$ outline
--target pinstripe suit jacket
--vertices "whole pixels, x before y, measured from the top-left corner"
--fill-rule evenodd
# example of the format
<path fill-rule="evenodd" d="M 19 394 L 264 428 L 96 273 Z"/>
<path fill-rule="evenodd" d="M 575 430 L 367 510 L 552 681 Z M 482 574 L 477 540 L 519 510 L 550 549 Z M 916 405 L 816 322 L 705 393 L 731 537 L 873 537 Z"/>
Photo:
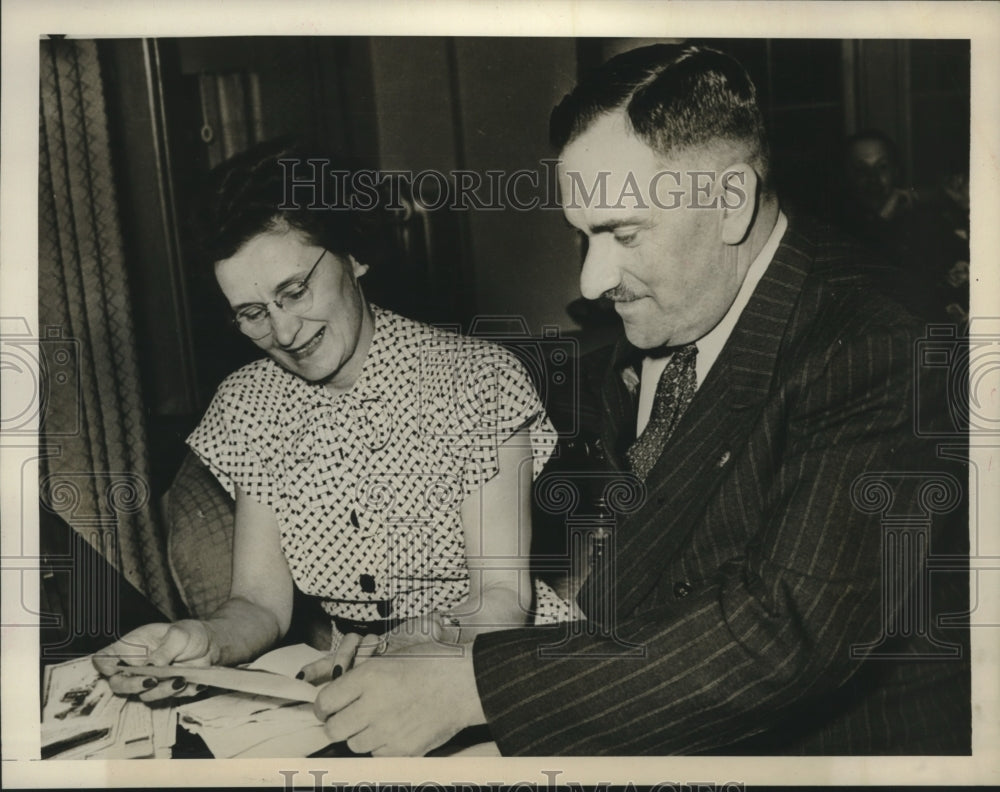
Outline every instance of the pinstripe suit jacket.
<path fill-rule="evenodd" d="M 904 312 L 875 292 L 861 270 L 858 251 L 814 225 L 792 223 L 731 336 L 646 481 L 644 504 L 616 525 L 613 628 L 618 640 L 563 628 L 508 631 L 481 635 L 473 646 L 477 684 L 491 730 L 503 753 L 546 755 L 715 753 L 824 754 L 964 753 L 969 751 L 970 729 L 967 650 L 960 629 L 932 637 L 894 628 L 884 641 L 882 514 L 854 506 L 850 487 L 862 475 L 885 471 L 892 513 L 919 512 L 917 490 L 942 472 L 932 447 L 913 430 L 915 389 L 914 348 L 919 332 Z M 622 451 L 634 437 L 634 402 L 614 364 L 624 345 L 600 356 L 591 382 L 603 414 L 601 432 L 609 466 L 623 468 Z M 934 608 L 962 612 L 965 578 L 933 586 Z M 944 550 L 948 524 L 935 520 L 932 552 Z M 851 647 L 877 643 L 880 657 L 852 657 Z M 963 657 L 944 660 L 942 644 L 961 646 Z M 541 647 L 562 642 L 560 656 L 546 656 Z M 960 547 L 966 530 L 958 518 L 953 538 Z M 627 649 L 626 643 L 642 645 L 641 657 Z M 916 657 L 929 646 L 934 660 Z"/>

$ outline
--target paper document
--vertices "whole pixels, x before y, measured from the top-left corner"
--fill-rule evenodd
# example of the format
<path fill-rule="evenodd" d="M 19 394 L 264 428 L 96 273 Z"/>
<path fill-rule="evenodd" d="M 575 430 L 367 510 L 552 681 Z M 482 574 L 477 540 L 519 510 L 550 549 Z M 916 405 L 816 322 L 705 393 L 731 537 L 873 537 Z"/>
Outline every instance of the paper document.
<path fill-rule="evenodd" d="M 44 674 L 41 733 L 41 758 L 62 759 L 169 758 L 174 741 L 176 718 L 171 702 L 162 702 L 152 707 L 142 702 L 114 695 L 105 679 L 100 677 L 89 656 L 46 667 Z"/>
<path fill-rule="evenodd" d="M 147 666 L 123 667 L 122 673 L 139 676 L 163 679 L 182 676 L 188 683 L 203 684 L 223 689 L 295 701 L 313 703 L 320 688 L 302 680 L 291 679 L 280 674 L 262 670 L 242 669 L 218 666 L 206 667 L 182 666 Z"/>
<path fill-rule="evenodd" d="M 233 692 L 182 705 L 177 710 L 181 725 L 187 730 L 199 735 L 216 758 L 283 757 L 304 757 L 325 747 L 329 742 L 309 703 L 302 703 L 300 698 L 287 696 L 279 697 L 265 694 L 249 695 L 245 692 Z M 298 690 L 282 687 L 287 693 L 308 694 L 310 703 L 321 689 L 292 678 L 303 666 L 327 655 L 303 644 L 279 648 L 264 655 L 249 666 L 248 670 L 226 669 L 243 675 L 258 688 L 266 678 L 276 676 L 297 686 Z M 271 680 L 266 683 L 273 689 L 276 684 Z M 185 678 L 192 678 L 185 669 Z"/>

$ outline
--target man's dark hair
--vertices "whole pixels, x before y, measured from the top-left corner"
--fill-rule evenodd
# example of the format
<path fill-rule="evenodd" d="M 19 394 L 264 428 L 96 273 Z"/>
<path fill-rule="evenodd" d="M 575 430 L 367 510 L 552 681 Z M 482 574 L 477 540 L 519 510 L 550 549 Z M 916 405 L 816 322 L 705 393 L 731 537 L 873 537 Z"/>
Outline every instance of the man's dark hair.
<path fill-rule="evenodd" d="M 311 242 L 338 255 L 352 254 L 363 261 L 367 243 L 362 213 L 350 208 L 350 196 L 344 194 L 350 180 L 342 175 L 346 170 L 329 154 L 286 137 L 260 143 L 222 163 L 213 170 L 199 196 L 191 216 L 190 226 L 198 257 L 209 264 L 231 257 L 248 241 L 259 234 L 289 227 L 302 231 Z M 315 172 L 317 187 L 303 186 L 314 181 Z M 340 171 L 340 177 L 333 175 L 331 171 Z M 323 201 L 334 208 L 320 205 Z"/>
<path fill-rule="evenodd" d="M 898 168 L 900 162 L 898 149 L 894 141 L 885 133 L 879 129 L 875 128 L 866 128 L 855 133 L 848 137 L 844 143 L 843 150 L 845 156 L 850 156 L 851 150 L 855 144 L 863 141 L 868 141 L 877 142 L 883 145 L 890 159 L 893 168 Z"/>
<path fill-rule="evenodd" d="M 765 178 L 769 160 L 766 132 L 754 85 L 743 66 L 732 57 L 714 49 L 695 45 L 659 44 L 632 50 L 613 57 L 582 80 L 553 110 L 550 120 L 550 138 L 553 146 L 560 151 L 582 133 L 600 116 L 623 109 L 635 133 L 649 146 L 665 157 L 678 148 L 706 145 L 719 140 L 738 142 L 746 146 Z"/>

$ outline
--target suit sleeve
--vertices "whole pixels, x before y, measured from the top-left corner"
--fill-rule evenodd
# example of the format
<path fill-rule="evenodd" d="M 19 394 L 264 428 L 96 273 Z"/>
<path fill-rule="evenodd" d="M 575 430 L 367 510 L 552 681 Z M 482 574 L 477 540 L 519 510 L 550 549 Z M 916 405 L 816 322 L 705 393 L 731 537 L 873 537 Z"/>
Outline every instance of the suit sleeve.
<path fill-rule="evenodd" d="M 576 631 L 560 647 L 560 657 L 541 656 L 540 647 L 557 643 L 568 629 L 501 632 L 478 637 L 474 649 L 477 684 L 491 729 L 503 754 L 563 755 L 696 753 L 723 746 L 765 730 L 790 710 L 837 690 L 857 669 L 850 646 L 875 640 L 881 634 L 881 530 L 879 516 L 855 508 L 850 486 L 861 474 L 921 466 L 913 425 L 912 334 L 904 327 L 837 341 L 823 354 L 811 354 L 780 393 L 783 439 L 771 441 L 779 450 L 756 534 L 748 539 L 744 555 L 721 566 L 710 583 L 683 600 L 655 597 L 616 624 L 617 636 L 643 649 L 637 657 L 618 642 Z M 897 498 L 911 497 L 907 476 L 896 476 Z"/>

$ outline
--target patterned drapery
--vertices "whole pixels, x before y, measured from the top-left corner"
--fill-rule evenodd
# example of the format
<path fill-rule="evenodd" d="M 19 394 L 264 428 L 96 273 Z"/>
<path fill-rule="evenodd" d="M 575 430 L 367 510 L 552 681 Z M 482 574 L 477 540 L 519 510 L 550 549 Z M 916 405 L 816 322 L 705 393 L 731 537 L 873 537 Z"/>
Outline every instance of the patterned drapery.
<path fill-rule="evenodd" d="M 157 511 L 151 503 L 143 408 L 127 278 L 112 168 L 104 94 L 96 42 L 83 40 L 43 40 L 40 54 L 41 76 L 39 190 L 39 313 L 43 402 L 41 441 L 44 450 L 39 482 L 43 508 L 52 509 L 101 552 L 167 616 L 176 616 L 176 598 L 166 562 L 164 533 Z"/>

